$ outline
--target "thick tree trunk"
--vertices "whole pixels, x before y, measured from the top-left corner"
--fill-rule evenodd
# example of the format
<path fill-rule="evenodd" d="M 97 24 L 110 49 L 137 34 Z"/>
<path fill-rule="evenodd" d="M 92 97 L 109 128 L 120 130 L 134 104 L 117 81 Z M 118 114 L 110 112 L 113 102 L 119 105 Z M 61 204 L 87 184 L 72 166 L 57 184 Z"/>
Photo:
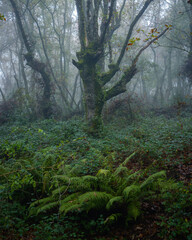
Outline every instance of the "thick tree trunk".
<path fill-rule="evenodd" d="M 126 0 L 123 1 L 119 13 L 116 10 L 117 4 L 116 0 L 93 1 L 89 0 L 85 1 L 81 0 L 75 0 L 78 18 L 79 36 L 81 51 L 76 53 L 78 61 L 73 60 L 73 64 L 79 69 L 81 78 L 82 78 L 84 87 L 84 96 L 86 116 L 89 128 L 89 132 L 98 133 L 102 128 L 102 119 L 101 114 L 105 101 L 106 101 L 126 91 L 126 84 L 131 81 L 131 80 L 137 71 L 136 64 L 141 53 L 150 45 L 164 34 L 168 29 L 164 30 L 160 35 L 153 39 L 141 49 L 133 60 L 131 66 L 127 67 L 118 82 L 110 89 L 106 90 L 105 85 L 111 81 L 111 80 L 120 69 L 120 65 L 124 56 L 134 28 L 137 23 L 148 7 L 154 0 L 146 0 L 143 6 L 131 23 L 116 63 L 112 63 L 112 55 L 108 67 L 110 71 L 104 72 L 100 71 L 104 65 L 104 54 L 106 45 L 111 39 L 113 34 L 120 26 L 122 14 Z M 101 21 L 99 20 L 100 14 L 99 14 L 101 10 L 103 15 Z M 101 23 L 99 27 L 99 22 Z"/>
<path fill-rule="evenodd" d="M 102 122 L 102 117 L 101 115 L 103 107 L 105 101 L 104 97 L 104 93 L 100 81 L 99 76 L 96 69 L 96 62 L 92 62 L 84 59 L 84 63 L 81 70 L 80 71 L 80 75 L 82 79 L 84 87 L 84 96 L 85 106 L 86 118 L 88 125 L 88 129 L 89 133 L 91 133 L 95 135 L 99 134 L 102 130 L 103 125 Z"/>

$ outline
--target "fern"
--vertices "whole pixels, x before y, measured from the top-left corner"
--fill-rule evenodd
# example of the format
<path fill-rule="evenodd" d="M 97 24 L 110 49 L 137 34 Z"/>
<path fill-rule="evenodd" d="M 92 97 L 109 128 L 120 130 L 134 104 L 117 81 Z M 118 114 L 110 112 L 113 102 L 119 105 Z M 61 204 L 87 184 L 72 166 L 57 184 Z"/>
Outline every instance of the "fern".
<path fill-rule="evenodd" d="M 38 207 L 37 211 L 37 215 L 40 213 L 45 212 L 54 208 L 59 205 L 59 201 L 55 201 L 57 202 L 52 202 L 42 206 Z"/>
<path fill-rule="evenodd" d="M 53 182 L 52 186 L 55 188 L 52 192 L 50 197 L 42 199 L 31 204 L 30 209 L 33 214 L 39 214 L 59 206 L 59 212 L 65 215 L 69 214 L 86 212 L 88 214 L 91 210 L 96 211 L 109 211 L 110 215 L 106 218 L 105 223 L 109 224 L 119 220 L 121 218 L 127 222 L 131 220 L 136 220 L 141 213 L 140 206 L 141 200 L 154 195 L 153 188 L 167 189 L 163 186 L 166 184 L 165 177 L 166 176 L 164 171 L 159 172 L 150 176 L 141 184 L 140 180 L 143 176 L 140 171 L 130 174 L 129 170 L 125 166 L 128 160 L 128 158 L 124 163 L 119 166 L 114 173 L 105 169 L 100 169 L 96 176 L 87 175 L 85 176 L 76 176 L 70 177 L 70 171 L 66 174 L 55 175 L 53 178 Z M 135 155 L 133 153 L 130 157 Z M 55 187 L 59 185 L 59 187 Z"/>
<path fill-rule="evenodd" d="M 67 186 L 63 185 L 65 186 L 62 186 L 52 191 L 52 196 L 56 197 L 55 196 L 55 195 L 62 194 L 64 193 L 62 192 L 65 192 L 67 188 Z"/>
<path fill-rule="evenodd" d="M 98 186 L 98 178 L 94 176 L 88 175 L 84 176 L 83 175 L 82 179 L 84 183 L 89 185 L 91 189 L 96 189 Z"/>
<path fill-rule="evenodd" d="M 50 202 L 54 199 L 52 198 L 54 197 L 50 196 L 39 200 L 37 200 L 30 204 L 30 208 L 35 207 L 35 206 L 40 204 L 44 204 L 48 202 Z"/>
<path fill-rule="evenodd" d="M 100 182 L 99 185 L 98 189 L 100 190 L 98 191 L 104 192 L 111 193 L 109 194 L 115 195 L 116 193 L 116 191 L 111 187 L 113 186 L 108 186 L 110 185 L 103 183 L 105 182 Z"/>
<path fill-rule="evenodd" d="M 134 155 L 135 157 L 136 152 L 133 152 L 130 156 L 126 158 L 124 162 L 120 165 L 125 166 L 127 165 L 127 164 Z"/>
<path fill-rule="evenodd" d="M 77 209 L 88 212 L 92 209 L 98 209 L 96 210 L 103 209 L 104 209 L 107 203 L 112 196 L 113 195 L 108 194 L 104 192 L 88 192 L 79 196 L 78 197 L 79 193 L 72 194 L 67 197 L 63 200 L 61 201 L 61 205 L 59 209 L 59 211 L 64 213 L 65 215 L 68 213 Z"/>
<path fill-rule="evenodd" d="M 116 170 L 113 175 L 115 176 L 124 177 L 128 175 L 129 174 L 129 170 L 125 167 L 121 166 L 119 166 Z"/>
<path fill-rule="evenodd" d="M 85 178 L 84 180 L 83 177 L 73 177 L 69 178 L 68 176 L 64 175 L 57 175 L 53 178 L 57 179 L 57 181 L 61 181 L 63 186 L 64 185 L 67 186 L 68 189 L 72 192 L 82 191 L 83 192 L 90 191 L 92 187 L 92 185 L 93 179 L 90 179 L 89 177 L 90 182 L 85 180 L 87 179 Z"/>
<path fill-rule="evenodd" d="M 140 208 L 140 202 L 138 201 L 134 201 L 136 202 L 132 202 L 128 205 L 127 212 L 126 222 L 132 220 L 132 219 L 136 220 L 141 213 Z"/>
<path fill-rule="evenodd" d="M 47 168 L 54 165 L 55 161 L 55 155 L 53 154 L 48 153 L 45 157 L 44 159 L 43 166 L 45 168 Z"/>
<path fill-rule="evenodd" d="M 67 214 L 75 211 L 77 212 L 80 212 L 81 211 L 80 204 L 76 203 L 78 204 L 70 203 L 65 203 L 67 204 L 63 205 L 64 209 L 64 215 L 68 215 Z M 62 208 L 60 211 L 62 212 Z"/>
<path fill-rule="evenodd" d="M 167 180 L 163 179 L 158 179 L 157 183 L 159 188 L 160 188 L 162 193 L 166 192 L 170 190 L 173 190 L 178 188 L 178 183 L 174 182 L 176 181 L 172 179 Z"/>
<path fill-rule="evenodd" d="M 78 204 L 79 207 L 78 201 L 77 203 L 77 200 L 72 200 L 67 202 L 62 203 L 59 209 L 60 214 L 61 213 L 64 213 L 64 215 L 67 214 L 67 213 L 71 207 Z"/>
<path fill-rule="evenodd" d="M 64 174 L 63 173 L 68 176 L 71 176 L 70 172 L 72 168 L 71 167 L 71 166 L 67 164 L 65 166 L 64 163 L 63 161 L 61 162 L 57 165 L 58 170 L 57 174 L 60 175 Z"/>
<path fill-rule="evenodd" d="M 108 210 L 115 208 L 118 206 L 122 205 L 123 203 L 123 197 L 121 196 L 118 196 L 111 198 L 107 204 L 106 207 L 107 211 Z"/>
<path fill-rule="evenodd" d="M 140 187 L 136 185 L 133 184 L 133 185 L 126 187 L 123 192 L 123 195 L 127 201 L 132 201 L 139 198 L 141 191 Z"/>
<path fill-rule="evenodd" d="M 69 209 L 74 205 L 75 205 L 79 204 L 77 199 L 80 193 L 75 193 L 71 194 L 63 199 L 62 201 L 61 199 L 59 211 L 62 213 L 67 214 L 68 211 L 69 213 Z"/>
<path fill-rule="evenodd" d="M 108 217 L 106 219 L 104 223 L 107 224 L 112 224 L 118 221 L 123 215 L 122 213 L 114 213 L 116 214 L 112 214 Z"/>
<path fill-rule="evenodd" d="M 63 184 L 69 184 L 70 182 L 70 178 L 68 176 L 64 175 L 55 175 L 53 178 L 55 179 L 63 182 Z"/>
<path fill-rule="evenodd" d="M 79 197 L 78 199 L 80 204 L 83 205 L 83 210 L 87 211 L 87 212 L 91 210 L 91 209 L 95 209 L 99 210 L 105 208 L 105 207 L 107 203 L 112 197 L 112 195 L 105 192 L 88 192 L 80 196 Z"/>
<path fill-rule="evenodd" d="M 84 176 L 82 176 L 83 181 L 87 181 L 91 183 L 97 183 L 98 182 L 98 178 L 94 176 L 88 175 Z"/>
<path fill-rule="evenodd" d="M 52 196 L 51 196 L 44 198 L 36 201 L 30 204 L 29 209 L 29 216 L 39 214 L 37 213 L 39 208 L 45 206 L 46 206 L 47 203 L 52 203 L 54 200 Z"/>
<path fill-rule="evenodd" d="M 150 176 L 142 183 L 140 187 L 141 187 L 142 191 L 148 189 L 152 189 L 154 185 L 155 181 L 157 181 L 157 179 L 164 179 L 166 178 L 166 174 L 165 171 L 161 171 L 159 172 L 158 172 Z"/>
<path fill-rule="evenodd" d="M 134 181 L 138 181 L 138 180 L 140 177 L 140 175 L 139 175 L 141 171 L 140 169 L 139 171 L 138 171 L 134 173 L 133 173 L 127 177 L 126 178 L 125 180 L 127 185 L 133 182 Z"/>
<path fill-rule="evenodd" d="M 105 169 L 100 169 L 97 174 L 96 176 L 98 176 L 102 175 L 106 176 L 110 174 L 110 171 Z"/>
<path fill-rule="evenodd" d="M 80 194 L 79 192 L 75 193 L 69 195 L 62 200 L 61 199 L 61 204 L 60 202 L 61 206 L 64 202 L 65 203 L 76 200 L 77 198 Z"/>

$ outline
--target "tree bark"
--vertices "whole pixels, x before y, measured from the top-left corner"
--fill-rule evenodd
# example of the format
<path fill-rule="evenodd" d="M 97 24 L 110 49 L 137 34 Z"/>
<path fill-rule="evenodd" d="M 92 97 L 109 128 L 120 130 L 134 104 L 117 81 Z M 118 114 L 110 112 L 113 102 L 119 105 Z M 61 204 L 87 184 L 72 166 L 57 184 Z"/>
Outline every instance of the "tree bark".
<path fill-rule="evenodd" d="M 26 59 L 27 63 L 31 68 L 39 73 L 40 73 L 44 83 L 44 90 L 42 100 L 40 106 L 41 104 L 42 111 L 44 118 L 48 118 L 50 117 L 52 113 L 51 98 L 51 78 L 49 73 L 48 68 L 45 64 L 35 59 L 34 54 L 34 50 L 26 33 L 24 29 L 23 24 L 21 20 L 20 14 L 16 3 L 15 0 L 9 0 L 14 11 L 16 18 L 18 27 L 21 33 L 22 38 L 27 51 L 27 54 L 24 55 L 25 59 Z"/>

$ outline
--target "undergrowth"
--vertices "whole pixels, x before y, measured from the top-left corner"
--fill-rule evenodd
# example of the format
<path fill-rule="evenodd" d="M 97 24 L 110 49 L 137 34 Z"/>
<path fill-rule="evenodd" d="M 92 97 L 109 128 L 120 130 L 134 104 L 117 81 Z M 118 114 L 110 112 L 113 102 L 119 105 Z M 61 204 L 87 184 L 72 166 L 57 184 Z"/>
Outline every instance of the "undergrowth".
<path fill-rule="evenodd" d="M 190 231 L 192 227 L 191 216 L 191 187 L 189 179 L 178 185 L 177 181 L 181 181 L 179 171 L 181 165 L 190 164 L 192 155 L 191 151 L 192 141 L 192 118 L 188 117 L 184 118 L 167 119 L 162 117 L 155 117 L 151 118 L 141 118 L 132 123 L 121 122 L 121 128 L 119 122 L 114 122 L 106 126 L 102 136 L 95 138 L 87 135 L 84 124 L 81 120 L 71 120 L 64 122 L 58 122 L 54 120 L 47 120 L 23 124 L 18 123 L 12 124 L 5 124 L 0 127 L 0 224 L 1 238 L 8 239 L 6 234 L 13 235 L 12 239 L 19 239 L 30 235 L 32 239 L 78 239 L 95 238 L 95 228 L 100 235 L 105 234 L 113 227 L 119 224 L 129 227 L 129 223 L 135 222 L 141 216 L 145 215 L 141 207 L 143 201 L 154 199 L 160 199 L 163 203 L 165 213 L 158 224 L 161 229 L 159 236 L 163 239 L 176 239 L 184 235 L 191 239 Z"/>

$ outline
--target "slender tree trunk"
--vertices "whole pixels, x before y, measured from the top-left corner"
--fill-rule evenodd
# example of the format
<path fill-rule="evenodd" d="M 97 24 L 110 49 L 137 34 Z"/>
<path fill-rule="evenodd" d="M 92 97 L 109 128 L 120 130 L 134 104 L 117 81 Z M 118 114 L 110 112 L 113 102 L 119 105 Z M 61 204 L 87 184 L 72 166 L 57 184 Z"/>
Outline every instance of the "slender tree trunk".
<path fill-rule="evenodd" d="M 41 104 L 42 111 L 43 115 L 45 118 L 49 118 L 50 117 L 52 113 L 51 98 L 51 79 L 50 74 L 48 70 L 48 67 L 43 63 L 34 58 L 34 53 L 34 49 L 33 49 L 28 36 L 27 35 L 24 29 L 23 24 L 21 20 L 20 14 L 17 6 L 15 0 L 9 0 L 11 4 L 15 14 L 17 22 L 18 27 L 21 33 L 22 38 L 27 51 L 27 54 L 24 55 L 28 65 L 34 70 L 38 72 L 41 76 L 43 80 L 44 84 L 44 90 L 42 99 Z"/>
<path fill-rule="evenodd" d="M 0 92 L 2 96 L 3 102 L 6 102 L 6 99 L 4 94 L 0 86 Z"/>

